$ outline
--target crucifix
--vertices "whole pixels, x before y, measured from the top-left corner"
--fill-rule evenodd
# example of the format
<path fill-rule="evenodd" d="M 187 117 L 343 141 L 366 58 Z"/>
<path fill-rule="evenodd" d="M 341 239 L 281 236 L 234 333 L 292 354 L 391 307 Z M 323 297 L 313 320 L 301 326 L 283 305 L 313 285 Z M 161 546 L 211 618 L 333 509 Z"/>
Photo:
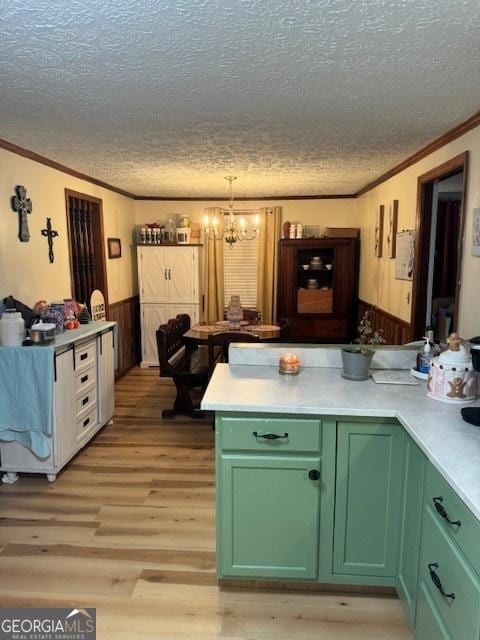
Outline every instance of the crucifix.
<path fill-rule="evenodd" d="M 52 229 L 51 218 L 46 218 L 46 228 L 41 230 L 41 235 L 47 237 L 48 242 L 49 254 L 49 262 L 52 263 L 54 262 L 53 243 L 53 238 L 58 237 L 58 231 Z"/>
<path fill-rule="evenodd" d="M 11 197 L 11 202 L 12 208 L 19 216 L 19 238 L 21 242 L 28 242 L 30 238 L 30 234 L 28 226 L 27 214 L 32 213 L 32 200 L 26 197 L 26 188 L 20 185 L 15 188 L 17 195 Z"/>

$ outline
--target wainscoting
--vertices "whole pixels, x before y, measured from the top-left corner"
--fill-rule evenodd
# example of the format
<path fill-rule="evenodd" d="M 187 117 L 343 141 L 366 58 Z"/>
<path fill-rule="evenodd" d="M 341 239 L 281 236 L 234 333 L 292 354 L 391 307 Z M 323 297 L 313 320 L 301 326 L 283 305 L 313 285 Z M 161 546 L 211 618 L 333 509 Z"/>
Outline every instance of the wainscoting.
<path fill-rule="evenodd" d="M 111 304 L 108 309 L 108 319 L 117 322 L 118 326 L 118 353 L 119 365 L 116 374 L 117 379 L 122 377 L 129 369 L 140 361 L 140 332 L 139 309 L 139 299 L 137 295 Z"/>
<path fill-rule="evenodd" d="M 382 335 L 388 344 L 405 344 L 411 340 L 411 325 L 400 319 L 379 308 L 374 307 L 374 311 L 372 319 L 372 325 L 373 329 L 379 329 L 383 331 Z M 358 301 L 359 321 L 365 312 L 371 305 L 361 300 Z"/>

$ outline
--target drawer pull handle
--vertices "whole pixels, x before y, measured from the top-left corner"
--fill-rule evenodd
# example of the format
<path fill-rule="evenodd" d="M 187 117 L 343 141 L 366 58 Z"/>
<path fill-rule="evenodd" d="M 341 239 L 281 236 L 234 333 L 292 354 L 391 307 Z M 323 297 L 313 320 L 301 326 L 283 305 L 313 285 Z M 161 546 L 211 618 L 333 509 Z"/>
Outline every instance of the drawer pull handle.
<path fill-rule="evenodd" d="M 285 435 L 280 435 L 273 433 L 260 434 L 259 435 L 257 431 L 253 431 L 253 435 L 255 438 L 259 438 L 271 440 L 284 439 L 288 439 L 288 433 L 283 434 Z"/>
<path fill-rule="evenodd" d="M 88 356 L 88 353 L 86 352 L 82 354 L 81 354 L 80 358 L 81 360 L 85 360 Z"/>
<path fill-rule="evenodd" d="M 80 381 L 81 381 L 82 384 L 86 382 L 88 379 L 88 375 L 86 375 L 82 377 Z"/>
<path fill-rule="evenodd" d="M 444 597 L 453 600 L 455 599 L 455 593 L 446 593 L 441 582 L 440 578 L 436 572 L 436 570 L 439 566 L 438 563 L 428 563 L 428 567 L 431 579 L 434 584 L 440 592 Z"/>
<path fill-rule="evenodd" d="M 310 470 L 308 473 L 308 475 L 309 479 L 314 480 L 319 480 L 321 476 L 320 472 L 317 470 Z"/>
<path fill-rule="evenodd" d="M 446 511 L 442 504 L 443 500 L 443 497 L 433 497 L 433 503 L 436 510 L 442 518 L 446 520 L 449 524 L 454 525 L 460 527 L 462 522 L 459 520 L 454 521 L 450 520 Z"/>
<path fill-rule="evenodd" d="M 83 427 L 85 427 L 89 424 L 90 420 L 90 418 L 88 418 L 84 420 L 83 423 Z"/>
<path fill-rule="evenodd" d="M 83 406 L 87 404 L 89 399 L 89 396 L 87 396 L 82 400 L 82 404 Z"/>

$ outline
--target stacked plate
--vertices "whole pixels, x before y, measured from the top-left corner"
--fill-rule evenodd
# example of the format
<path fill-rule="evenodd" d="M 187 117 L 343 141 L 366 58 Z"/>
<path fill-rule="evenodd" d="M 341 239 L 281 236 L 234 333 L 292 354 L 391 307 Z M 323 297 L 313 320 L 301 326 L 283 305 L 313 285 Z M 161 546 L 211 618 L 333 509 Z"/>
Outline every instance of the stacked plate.
<path fill-rule="evenodd" d="M 323 263 L 321 257 L 317 256 L 313 256 L 315 257 L 312 257 L 310 263 L 310 267 L 313 269 L 319 269 L 323 268 Z"/>
<path fill-rule="evenodd" d="M 318 289 L 319 287 L 319 285 L 318 280 L 314 279 L 308 279 L 307 282 L 307 289 Z"/>

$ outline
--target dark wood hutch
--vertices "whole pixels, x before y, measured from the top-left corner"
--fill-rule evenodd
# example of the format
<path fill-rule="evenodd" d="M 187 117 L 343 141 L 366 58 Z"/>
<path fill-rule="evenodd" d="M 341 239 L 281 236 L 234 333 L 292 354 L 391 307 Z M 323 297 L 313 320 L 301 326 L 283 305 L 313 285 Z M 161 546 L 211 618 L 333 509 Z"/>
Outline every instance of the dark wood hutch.
<path fill-rule="evenodd" d="M 278 271 L 278 284 L 277 317 L 288 321 L 290 328 L 289 337 L 297 341 L 316 342 L 321 341 L 335 343 L 354 341 L 357 331 L 359 260 L 359 238 L 323 238 L 321 239 L 288 239 L 280 240 Z"/>

